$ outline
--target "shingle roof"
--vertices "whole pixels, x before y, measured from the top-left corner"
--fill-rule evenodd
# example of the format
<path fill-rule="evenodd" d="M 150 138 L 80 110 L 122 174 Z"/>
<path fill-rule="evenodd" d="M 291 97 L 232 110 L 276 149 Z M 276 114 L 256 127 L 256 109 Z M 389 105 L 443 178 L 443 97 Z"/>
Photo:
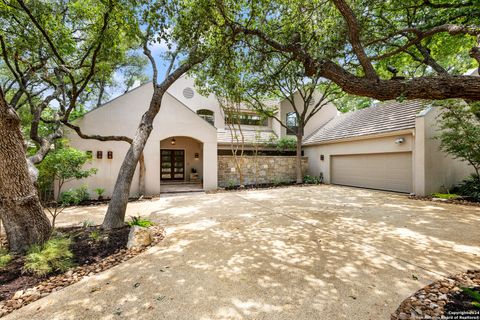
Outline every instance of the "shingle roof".
<path fill-rule="evenodd" d="M 242 130 L 243 135 L 245 144 L 264 143 L 270 142 L 277 139 L 277 135 L 275 134 L 273 130 L 268 130 L 264 129 L 260 130 L 256 130 L 247 128 Z M 230 144 L 232 140 L 232 136 L 231 131 L 227 128 L 223 129 L 219 129 L 217 132 L 217 139 L 218 143 L 223 144 Z M 241 140 L 240 132 L 237 130 L 236 134 L 239 138 L 240 142 Z M 236 142 L 236 140 L 234 137 L 233 141 Z M 233 135 L 235 138 L 235 131 Z"/>
<path fill-rule="evenodd" d="M 416 115 L 427 106 L 427 102 L 420 100 L 411 100 L 402 102 L 392 101 L 385 102 L 368 108 L 340 115 L 331 120 L 304 139 L 303 144 L 306 145 L 319 143 L 334 140 L 382 133 L 414 128 Z"/>

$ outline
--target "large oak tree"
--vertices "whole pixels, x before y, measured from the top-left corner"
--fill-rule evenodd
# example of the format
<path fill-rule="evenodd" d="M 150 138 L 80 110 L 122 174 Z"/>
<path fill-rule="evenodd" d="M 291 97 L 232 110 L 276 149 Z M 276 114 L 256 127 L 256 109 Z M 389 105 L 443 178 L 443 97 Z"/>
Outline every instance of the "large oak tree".
<path fill-rule="evenodd" d="M 480 2 L 476 0 L 467 1 L 409 0 L 376 1 L 372 0 L 328 0 L 248 1 L 216 0 L 217 22 L 220 26 L 231 29 L 234 35 L 241 34 L 256 40 L 269 48 L 301 63 L 307 76 L 319 75 L 335 83 L 348 93 L 383 100 L 402 98 L 434 99 L 461 98 L 469 100 L 480 100 L 480 81 L 477 76 L 463 75 L 469 68 L 478 68 L 480 61 Z"/>
<path fill-rule="evenodd" d="M 1 82 L 0 89 L 0 133 L 2 145 L 0 156 L 1 188 L 0 215 L 5 227 L 10 249 L 19 252 L 26 250 L 31 243 L 41 243 L 47 239 L 50 233 L 50 225 L 41 205 L 34 184 L 36 176 L 33 164 L 41 162 L 50 149 L 55 140 L 63 136 L 62 125 L 68 125 L 74 127 L 70 122 L 94 88 L 95 81 L 100 75 L 111 74 L 120 62 L 128 48 L 128 10 L 115 0 L 95 1 L 53 1 L 45 2 L 17 0 L 3 1 L 0 5 Z M 23 132 L 28 133 L 35 152 L 27 157 L 24 141 L 28 139 L 22 135 L 21 120 L 24 120 Z M 107 139 L 110 137 L 91 137 L 90 138 Z M 19 113 L 27 116 L 20 120 Z M 131 140 L 124 137 L 125 142 Z"/>
<path fill-rule="evenodd" d="M 153 71 L 152 79 L 153 93 L 147 110 L 142 116 L 129 149 L 122 163 L 102 226 L 107 229 L 117 228 L 123 226 L 132 181 L 136 167 L 142 155 L 143 150 L 153 129 L 153 123 L 161 108 L 163 96 L 171 85 L 184 74 L 195 69 L 198 65 L 207 60 L 211 61 L 222 60 L 225 51 L 235 39 L 229 31 L 215 24 L 210 1 L 204 0 L 187 1 L 175 0 L 164 0 L 160 1 L 142 0 L 137 7 L 137 25 L 146 27 L 139 29 L 139 35 L 143 40 L 143 51 L 150 61 Z M 170 62 L 165 75 L 161 81 L 158 71 L 157 62 L 150 49 L 151 44 L 163 42 L 168 49 L 165 56 Z"/>

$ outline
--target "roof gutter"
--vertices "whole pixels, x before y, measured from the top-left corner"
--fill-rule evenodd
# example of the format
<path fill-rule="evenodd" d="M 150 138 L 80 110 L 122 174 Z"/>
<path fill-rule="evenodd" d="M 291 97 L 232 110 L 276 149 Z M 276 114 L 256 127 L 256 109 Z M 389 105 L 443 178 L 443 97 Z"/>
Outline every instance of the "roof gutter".
<path fill-rule="evenodd" d="M 411 129 L 398 130 L 387 132 L 382 133 L 378 134 L 364 135 L 352 137 L 338 139 L 323 141 L 305 144 L 302 144 L 303 147 L 310 147 L 320 145 L 324 145 L 338 143 L 348 142 L 353 141 L 366 140 L 378 138 L 388 137 L 401 135 L 408 134 L 414 134 L 414 128 L 409 128 Z"/>

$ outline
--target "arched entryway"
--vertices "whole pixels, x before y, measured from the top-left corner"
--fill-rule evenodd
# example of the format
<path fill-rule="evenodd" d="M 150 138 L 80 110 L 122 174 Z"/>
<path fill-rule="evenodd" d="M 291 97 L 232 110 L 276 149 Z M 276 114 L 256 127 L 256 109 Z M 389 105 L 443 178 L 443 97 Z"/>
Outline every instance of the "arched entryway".
<path fill-rule="evenodd" d="M 203 190 L 203 174 L 204 170 L 203 155 L 203 143 L 191 137 L 179 136 L 172 136 L 160 141 L 160 189 L 161 193 L 194 191 Z"/>

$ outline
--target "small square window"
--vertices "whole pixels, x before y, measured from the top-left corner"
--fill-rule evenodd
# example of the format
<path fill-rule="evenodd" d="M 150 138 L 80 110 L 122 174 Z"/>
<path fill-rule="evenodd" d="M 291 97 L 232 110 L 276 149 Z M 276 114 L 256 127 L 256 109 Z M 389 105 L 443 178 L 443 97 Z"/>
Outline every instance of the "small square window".
<path fill-rule="evenodd" d="M 103 157 L 103 152 L 101 151 L 97 151 L 97 159 L 102 159 Z"/>
<path fill-rule="evenodd" d="M 87 156 L 90 158 L 92 157 L 93 153 L 91 150 L 87 150 L 89 151 L 86 151 Z"/>
<path fill-rule="evenodd" d="M 324 154 L 320 155 L 320 160 L 323 161 L 324 159 L 324 155 L 322 155 Z"/>
<path fill-rule="evenodd" d="M 113 152 L 112 151 L 108 151 L 107 154 L 107 158 L 109 159 L 113 159 Z"/>

